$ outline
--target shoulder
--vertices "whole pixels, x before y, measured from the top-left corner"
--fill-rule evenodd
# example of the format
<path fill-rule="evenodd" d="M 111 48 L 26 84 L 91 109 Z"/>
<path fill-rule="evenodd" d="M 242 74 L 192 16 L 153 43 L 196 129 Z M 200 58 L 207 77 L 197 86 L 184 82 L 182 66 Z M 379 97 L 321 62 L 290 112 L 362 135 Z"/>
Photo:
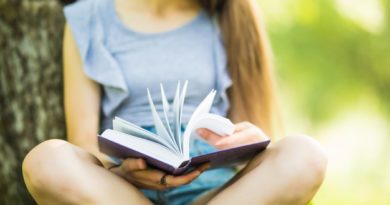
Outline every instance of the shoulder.
<path fill-rule="evenodd" d="M 91 10 L 88 9 L 94 8 L 107 6 L 107 4 L 111 1 L 115 1 L 113 0 L 76 0 L 76 1 L 72 3 L 65 6 L 64 8 L 65 12 L 70 11 L 70 12 L 77 11 L 81 11 L 85 13 Z"/>
<path fill-rule="evenodd" d="M 88 48 L 91 41 L 93 41 L 93 38 L 99 39 L 103 35 L 104 29 L 102 26 L 101 21 L 102 9 L 109 0 L 79 0 L 71 4 L 64 7 L 64 14 L 66 21 L 66 30 L 71 30 L 73 37 L 76 42 L 82 56 L 85 57 Z"/>
<path fill-rule="evenodd" d="M 75 2 L 64 7 L 64 12 L 65 16 L 68 20 L 69 17 L 77 16 L 76 17 L 88 16 L 88 14 L 90 14 L 95 3 L 96 3 L 95 0 L 79 0 Z"/>
<path fill-rule="evenodd" d="M 76 23 L 84 26 L 91 23 L 91 21 L 95 20 L 101 16 L 105 13 L 105 9 L 104 9 L 111 0 L 79 0 L 77 1 L 64 7 L 64 14 L 67 22 L 72 25 L 72 24 Z"/>
<path fill-rule="evenodd" d="M 91 23 L 91 19 L 93 15 L 94 11 L 93 6 L 94 8 L 94 0 L 79 0 L 72 4 L 65 6 L 63 12 L 64 10 L 64 15 L 68 26 L 69 26 L 72 31 L 77 33 L 82 31 L 83 32 L 87 31 L 90 27 L 89 24 Z"/>

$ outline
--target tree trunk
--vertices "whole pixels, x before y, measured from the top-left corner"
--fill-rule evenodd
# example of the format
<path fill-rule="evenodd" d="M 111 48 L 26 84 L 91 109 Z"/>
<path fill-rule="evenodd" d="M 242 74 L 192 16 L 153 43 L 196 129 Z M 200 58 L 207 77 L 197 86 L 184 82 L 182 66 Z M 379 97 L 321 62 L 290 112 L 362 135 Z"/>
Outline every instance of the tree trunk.
<path fill-rule="evenodd" d="M 0 0 L 0 204 L 10 204 L 14 205 L 23 204 L 34 204 L 25 187 L 22 176 L 21 167 L 22 161 L 29 150 L 40 142 L 52 138 L 65 138 L 65 129 L 63 112 L 62 77 L 61 51 L 64 20 L 61 3 L 53 0 Z"/>

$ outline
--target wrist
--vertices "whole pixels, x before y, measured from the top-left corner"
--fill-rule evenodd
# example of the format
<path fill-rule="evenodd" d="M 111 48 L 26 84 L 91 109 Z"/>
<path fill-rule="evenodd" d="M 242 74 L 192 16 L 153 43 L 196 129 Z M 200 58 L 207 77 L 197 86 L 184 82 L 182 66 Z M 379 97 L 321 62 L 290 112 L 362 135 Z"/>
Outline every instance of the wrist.
<path fill-rule="evenodd" d="M 112 165 L 105 166 L 105 168 L 111 171 L 113 168 L 116 168 L 120 166 L 120 163 L 119 165 L 117 164 L 110 164 Z"/>
<path fill-rule="evenodd" d="M 120 165 L 122 162 L 123 161 L 118 158 L 112 157 L 111 156 L 100 153 L 96 155 L 99 160 L 102 164 L 104 168 L 109 169 L 111 169 L 115 167 L 120 166 Z"/>

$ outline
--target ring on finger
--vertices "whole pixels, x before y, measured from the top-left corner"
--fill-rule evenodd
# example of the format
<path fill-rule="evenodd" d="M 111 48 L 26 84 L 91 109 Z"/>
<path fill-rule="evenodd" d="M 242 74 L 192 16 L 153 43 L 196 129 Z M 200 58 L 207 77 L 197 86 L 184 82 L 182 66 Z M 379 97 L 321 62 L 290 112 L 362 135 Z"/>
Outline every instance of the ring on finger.
<path fill-rule="evenodd" d="M 159 184 L 161 185 L 165 185 L 163 186 L 167 185 L 167 183 L 166 178 L 168 174 L 164 174 L 160 179 Z"/>

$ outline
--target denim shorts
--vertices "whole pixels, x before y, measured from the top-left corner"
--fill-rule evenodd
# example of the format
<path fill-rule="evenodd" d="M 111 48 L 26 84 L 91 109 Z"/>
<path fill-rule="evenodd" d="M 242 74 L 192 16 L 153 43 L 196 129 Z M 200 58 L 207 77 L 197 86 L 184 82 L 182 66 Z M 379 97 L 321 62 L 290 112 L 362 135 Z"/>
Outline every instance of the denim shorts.
<path fill-rule="evenodd" d="M 217 188 L 221 186 L 231 179 L 236 173 L 234 168 L 219 168 L 203 172 L 199 177 L 189 184 L 174 188 L 171 188 L 163 191 L 149 190 L 145 189 L 141 189 L 145 196 L 155 204 L 162 205 L 185 205 L 190 204 L 198 197 L 204 193 L 213 189 Z M 216 150 L 216 149 L 207 143 L 201 140 L 197 139 L 191 139 L 191 149 L 190 156 L 195 156 L 212 152 Z M 143 128 L 153 132 L 155 132 L 154 127 L 143 127 Z"/>

